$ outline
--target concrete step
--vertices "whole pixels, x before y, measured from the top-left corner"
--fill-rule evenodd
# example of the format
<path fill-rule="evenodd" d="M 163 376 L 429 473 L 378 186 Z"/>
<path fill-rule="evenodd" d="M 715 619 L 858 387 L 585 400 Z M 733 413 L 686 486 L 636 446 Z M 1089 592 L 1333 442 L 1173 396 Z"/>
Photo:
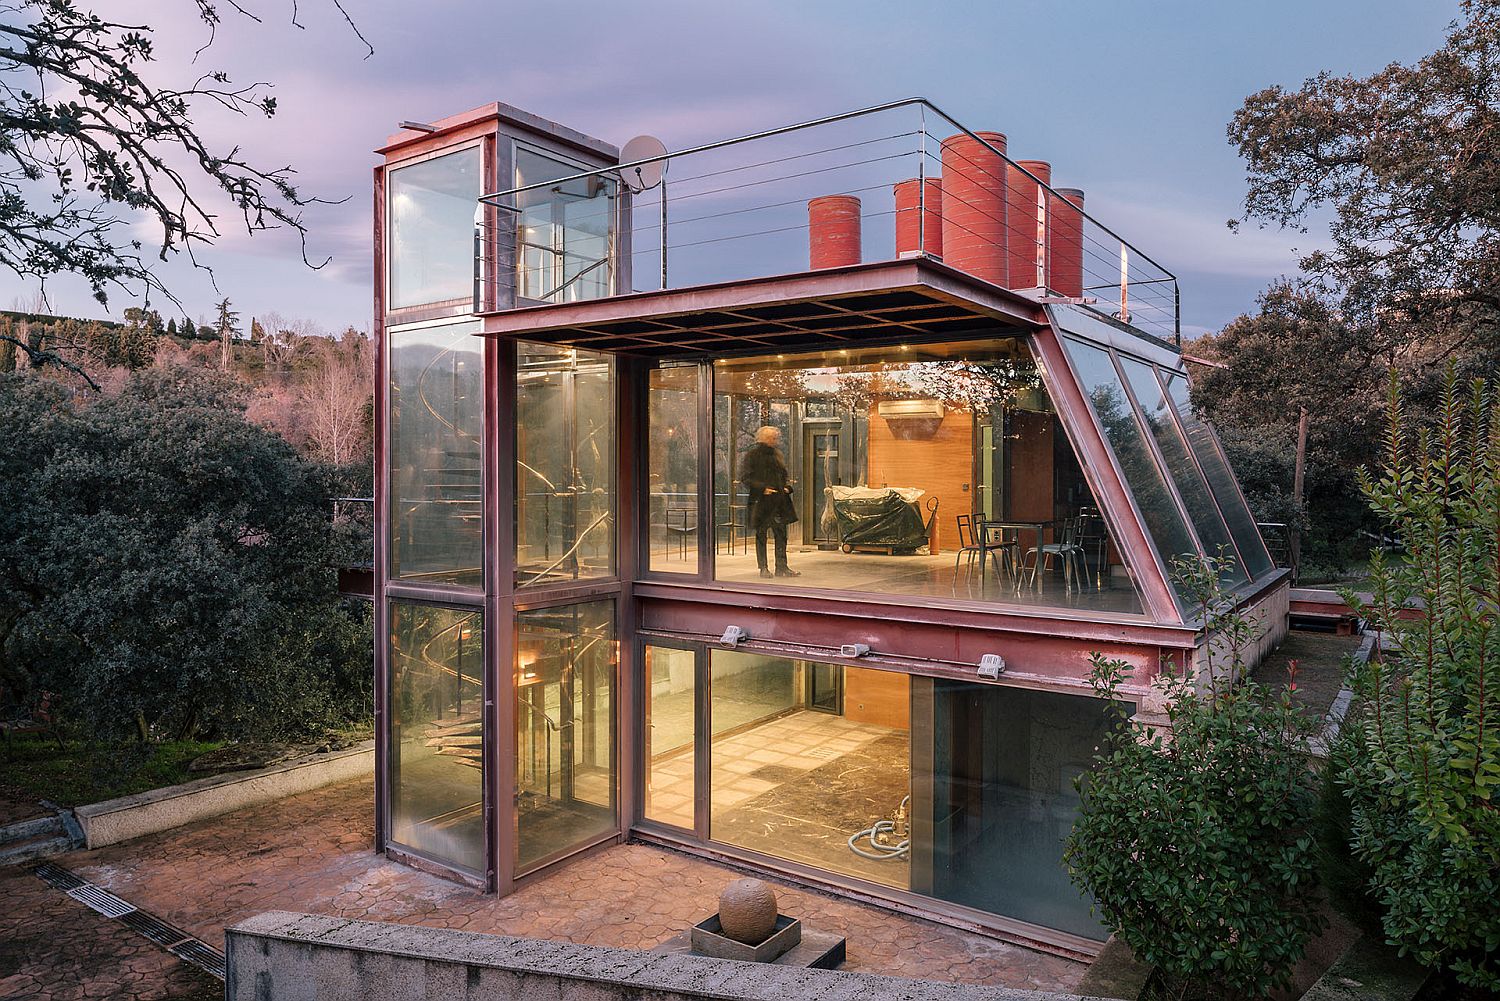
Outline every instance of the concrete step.
<path fill-rule="evenodd" d="M 40 836 L 10 843 L 0 848 L 0 866 L 15 865 L 65 853 L 77 847 L 72 839 L 64 835 Z"/>
<path fill-rule="evenodd" d="M 62 835 L 67 833 L 60 816 L 53 814 L 14 823 L 0 828 L 0 849 L 10 844 L 46 835 Z"/>

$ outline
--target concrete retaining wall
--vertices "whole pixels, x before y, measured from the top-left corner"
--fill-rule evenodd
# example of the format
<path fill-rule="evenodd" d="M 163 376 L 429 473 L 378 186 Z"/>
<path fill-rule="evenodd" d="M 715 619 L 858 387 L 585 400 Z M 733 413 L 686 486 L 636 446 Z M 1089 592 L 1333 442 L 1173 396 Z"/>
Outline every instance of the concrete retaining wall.
<path fill-rule="evenodd" d="M 80 807 L 74 811 L 90 850 L 328 785 L 372 775 L 374 767 L 374 741 L 368 741 L 347 750 L 314 755 L 256 771 L 218 775 L 178 785 Z"/>
<path fill-rule="evenodd" d="M 1079 1001 L 1075 995 L 969 986 L 834 971 L 808 970 L 713 959 L 271 911 L 226 930 L 227 1001 L 450 1001 L 466 998 L 546 999 L 566 998 L 587 1001 L 681 1001 L 688 999 L 897 1001 Z"/>

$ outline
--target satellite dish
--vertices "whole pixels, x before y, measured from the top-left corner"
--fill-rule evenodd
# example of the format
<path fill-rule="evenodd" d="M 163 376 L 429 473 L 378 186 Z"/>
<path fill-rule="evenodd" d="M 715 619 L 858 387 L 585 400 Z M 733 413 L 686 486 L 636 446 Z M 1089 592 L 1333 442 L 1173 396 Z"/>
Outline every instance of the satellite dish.
<path fill-rule="evenodd" d="M 621 163 L 629 164 L 644 160 L 652 161 L 620 170 L 621 179 L 635 194 L 654 188 L 662 182 L 667 166 L 667 150 L 664 144 L 654 136 L 642 135 L 627 141 L 621 152 Z"/>

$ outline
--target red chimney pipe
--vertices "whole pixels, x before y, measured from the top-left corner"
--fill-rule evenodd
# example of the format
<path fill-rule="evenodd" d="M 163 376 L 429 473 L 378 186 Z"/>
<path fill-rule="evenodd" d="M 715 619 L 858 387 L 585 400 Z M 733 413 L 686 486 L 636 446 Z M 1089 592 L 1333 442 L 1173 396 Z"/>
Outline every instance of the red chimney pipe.
<path fill-rule="evenodd" d="M 943 141 L 941 147 L 943 198 L 942 244 L 945 264 L 997 285 L 1007 285 L 1008 261 L 1006 245 L 1006 161 L 968 134 L 957 134 Z M 1006 148 L 1006 136 L 997 132 L 976 133 L 1002 154 Z"/>
<path fill-rule="evenodd" d="M 1009 288 L 1028 289 L 1046 285 L 1048 224 L 1045 202 L 1038 195 L 1046 191 L 1021 169 L 1023 167 L 1044 184 L 1050 184 L 1051 168 L 1048 162 L 1037 160 L 1023 160 L 1009 166 L 1007 180 L 1008 216 Z"/>
<path fill-rule="evenodd" d="M 1084 280 L 1083 255 L 1084 248 L 1083 227 L 1084 191 L 1074 188 L 1056 189 L 1056 195 L 1051 200 L 1050 210 L 1052 230 L 1049 285 L 1058 295 L 1075 298 L 1083 295 Z"/>
<path fill-rule="evenodd" d="M 859 197 L 847 195 L 830 195 L 812 199 L 808 203 L 810 268 L 815 269 L 831 268 L 860 263 L 862 254 L 861 203 Z"/>
<path fill-rule="evenodd" d="M 898 259 L 922 252 L 939 259 L 943 256 L 942 224 L 942 182 L 936 178 L 917 179 L 913 178 L 894 184 L 895 210 L 895 248 Z"/>

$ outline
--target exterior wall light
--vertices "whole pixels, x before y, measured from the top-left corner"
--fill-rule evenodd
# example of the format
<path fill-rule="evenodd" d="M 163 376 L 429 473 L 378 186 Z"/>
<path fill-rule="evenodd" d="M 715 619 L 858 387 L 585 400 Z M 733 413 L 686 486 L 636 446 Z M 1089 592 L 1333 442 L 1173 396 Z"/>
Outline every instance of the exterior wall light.
<path fill-rule="evenodd" d="M 728 625 L 721 636 L 720 643 L 732 649 L 750 638 L 749 632 L 738 625 Z"/>
<path fill-rule="evenodd" d="M 871 647 L 867 644 L 861 643 L 841 644 L 840 651 L 840 655 L 846 658 L 856 658 L 863 657 L 869 654 Z"/>
<path fill-rule="evenodd" d="M 999 654 L 986 654 L 981 657 L 978 667 L 978 676 L 992 680 L 996 680 L 1005 669 L 1005 662 Z"/>

